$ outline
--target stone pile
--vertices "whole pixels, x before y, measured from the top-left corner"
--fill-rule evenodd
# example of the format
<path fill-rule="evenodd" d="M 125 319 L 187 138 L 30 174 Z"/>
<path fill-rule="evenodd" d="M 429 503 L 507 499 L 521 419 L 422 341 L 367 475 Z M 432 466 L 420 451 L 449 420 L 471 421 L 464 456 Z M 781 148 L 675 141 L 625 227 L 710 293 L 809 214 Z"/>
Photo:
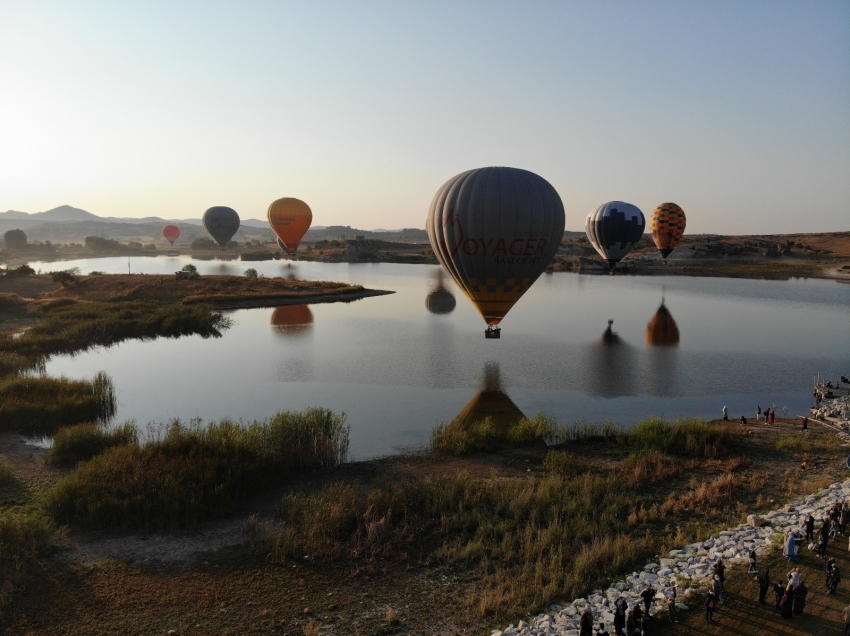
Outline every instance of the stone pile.
<path fill-rule="evenodd" d="M 833 418 L 841 420 L 844 427 L 848 429 L 848 414 L 850 414 L 850 397 L 847 396 L 843 397 L 833 398 L 823 400 L 816 409 L 813 409 L 813 416 L 818 419 Z"/>
<path fill-rule="evenodd" d="M 491 636 L 579 636 L 579 618 L 585 607 L 590 606 L 593 616 L 595 630 L 601 620 L 613 635 L 614 602 L 621 595 L 627 599 L 630 606 L 641 602 L 640 594 L 648 581 L 657 590 L 651 614 L 662 609 L 666 615 L 667 598 L 665 594 L 673 581 L 683 588 L 691 582 L 706 583 L 713 574 L 712 565 L 721 558 L 726 566 L 748 564 L 750 549 L 755 548 L 757 554 L 765 551 L 776 543 L 781 545 L 786 528 L 799 529 L 805 537 L 804 518 L 810 513 L 819 521 L 826 517 L 832 505 L 850 499 L 850 480 L 831 486 L 762 516 L 750 515 L 746 523 L 712 536 L 706 541 L 689 544 L 646 566 L 625 579 L 615 582 L 606 590 L 595 590 L 586 598 L 576 599 L 570 603 L 551 606 L 549 612 L 523 620 L 502 630 L 494 630 Z M 681 599 L 696 591 L 692 588 L 679 595 Z M 677 603 L 677 609 L 688 610 L 687 604 Z"/>

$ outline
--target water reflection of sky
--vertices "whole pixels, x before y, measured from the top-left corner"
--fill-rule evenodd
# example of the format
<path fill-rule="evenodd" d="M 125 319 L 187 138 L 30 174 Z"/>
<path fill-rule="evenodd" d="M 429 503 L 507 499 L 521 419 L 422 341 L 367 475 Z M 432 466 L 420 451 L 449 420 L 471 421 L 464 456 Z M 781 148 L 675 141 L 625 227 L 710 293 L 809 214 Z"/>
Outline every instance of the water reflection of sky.
<path fill-rule="evenodd" d="M 484 340 L 482 318 L 450 281 L 442 283 L 457 299 L 451 314 L 429 313 L 426 298 L 433 292 L 435 267 L 413 265 L 195 261 L 202 274 L 242 274 L 249 266 L 266 275 L 358 283 L 398 293 L 344 304 L 322 304 L 275 315 L 275 309 L 233 311 L 234 326 L 220 339 L 191 338 L 127 343 L 49 362 L 48 373 L 82 377 L 104 369 L 113 376 L 119 391 L 119 418 L 134 418 L 141 423 L 172 418 L 265 417 L 278 410 L 320 405 L 347 412 L 352 426 L 353 455 L 366 457 L 425 442 L 435 423 L 457 416 L 477 393 L 487 362 L 498 363 L 503 390 L 526 415 L 545 410 L 562 419 L 612 420 L 626 425 L 650 414 L 718 416 L 724 403 L 734 417 L 774 403 L 796 415 L 808 407 L 812 376 L 819 372 L 835 377 L 850 370 L 850 287 L 829 281 L 764 281 L 670 277 L 544 275 L 504 320 L 501 340 Z M 653 347 L 646 332 L 663 299 L 678 334 L 678 343 Z M 83 271 L 126 272 L 126 257 L 32 266 L 45 270 L 78 266 Z M 181 268 L 188 258 L 131 258 L 133 272 L 169 273 Z M 609 319 L 617 341 L 605 342 Z"/>

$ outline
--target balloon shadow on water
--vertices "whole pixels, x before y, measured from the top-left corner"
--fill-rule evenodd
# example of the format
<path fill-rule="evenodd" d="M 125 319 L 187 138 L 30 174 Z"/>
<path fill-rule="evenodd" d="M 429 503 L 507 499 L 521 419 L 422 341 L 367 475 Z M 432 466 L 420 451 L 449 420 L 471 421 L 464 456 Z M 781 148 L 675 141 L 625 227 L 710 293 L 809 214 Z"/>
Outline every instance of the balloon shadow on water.
<path fill-rule="evenodd" d="M 288 338 L 297 337 L 303 337 L 311 332 L 314 320 L 313 314 L 309 306 L 305 304 L 299 305 L 289 305 L 276 307 L 271 316 L 271 324 L 275 334 Z"/>
<path fill-rule="evenodd" d="M 430 313 L 437 315 L 447 315 L 452 313 L 456 306 L 456 300 L 453 294 L 446 289 L 443 271 L 440 269 L 435 277 L 435 285 L 431 292 L 426 296 L 425 306 Z"/>
<path fill-rule="evenodd" d="M 645 332 L 645 342 L 650 348 L 646 357 L 647 367 L 643 375 L 647 392 L 651 395 L 663 397 L 670 397 L 678 395 L 678 364 L 679 360 L 678 347 L 680 340 L 679 328 L 662 298 L 662 303 L 647 325 Z"/>
<path fill-rule="evenodd" d="M 585 358 L 586 362 L 584 366 L 587 372 L 587 380 L 584 388 L 586 393 L 594 396 L 611 397 L 637 395 L 636 384 L 636 369 L 634 348 L 622 339 L 613 329 L 613 320 L 608 320 L 608 326 L 600 338 L 586 347 Z"/>

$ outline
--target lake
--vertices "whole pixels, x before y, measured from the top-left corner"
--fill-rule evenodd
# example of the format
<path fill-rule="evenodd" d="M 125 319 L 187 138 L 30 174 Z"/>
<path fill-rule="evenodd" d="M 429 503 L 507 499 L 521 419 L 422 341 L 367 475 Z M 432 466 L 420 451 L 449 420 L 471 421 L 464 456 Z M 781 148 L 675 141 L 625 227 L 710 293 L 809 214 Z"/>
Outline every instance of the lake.
<path fill-rule="evenodd" d="M 283 410 L 322 406 L 349 415 L 352 459 L 363 459 L 423 447 L 436 423 L 453 419 L 469 405 L 486 409 L 493 392 L 481 394 L 486 377 L 497 378 L 508 404 L 529 417 L 542 410 L 564 421 L 611 421 L 625 427 L 649 415 L 719 417 L 725 404 L 731 419 L 754 416 L 756 407 L 776 406 L 790 416 L 809 413 L 813 376 L 819 373 L 833 379 L 850 373 L 850 285 L 822 280 L 769 281 L 725 278 L 602 276 L 557 273 L 542 276 L 502 322 L 502 339 L 484 339 L 484 322 L 468 300 L 446 279 L 444 291 L 428 297 L 438 287 L 439 266 L 349 263 L 204 261 L 183 257 L 139 257 L 130 259 L 132 273 L 170 274 L 191 261 L 202 274 L 242 274 L 251 266 L 263 275 L 354 283 L 397 293 L 351 302 L 228 312 L 234 323 L 218 340 L 189 337 L 146 342 L 132 341 L 71 356 L 57 356 L 46 364 L 47 374 L 81 378 L 105 371 L 114 379 L 119 400 L 117 422 L 133 419 L 140 425 L 173 419 L 261 419 Z M 43 271 L 77 267 L 83 272 L 127 273 L 127 258 L 106 258 L 30 265 Z"/>

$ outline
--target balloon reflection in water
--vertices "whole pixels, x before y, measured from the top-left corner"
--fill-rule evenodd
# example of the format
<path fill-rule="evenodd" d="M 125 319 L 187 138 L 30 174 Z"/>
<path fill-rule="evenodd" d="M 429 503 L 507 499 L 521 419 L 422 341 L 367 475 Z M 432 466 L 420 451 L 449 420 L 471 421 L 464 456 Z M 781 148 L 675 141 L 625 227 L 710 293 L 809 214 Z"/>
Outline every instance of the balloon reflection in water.
<path fill-rule="evenodd" d="M 608 326 L 600 338 L 589 346 L 586 353 L 587 359 L 586 368 L 590 371 L 586 391 L 592 395 L 610 397 L 636 394 L 635 385 L 635 353 L 632 347 L 621 338 L 613 329 L 613 320 L 608 320 Z"/>
<path fill-rule="evenodd" d="M 647 392 L 651 395 L 666 397 L 678 395 L 678 355 L 677 346 L 680 340 L 679 328 L 662 298 L 662 303 L 647 325 L 645 333 L 645 341 L 651 348 L 647 359 L 648 367 L 643 375 Z"/>
<path fill-rule="evenodd" d="M 314 319 L 312 312 L 307 304 L 289 305 L 277 307 L 272 314 L 271 319 L 271 324 L 275 332 L 284 336 L 296 336 L 303 335 L 311 329 Z"/>
<path fill-rule="evenodd" d="M 507 433 L 508 429 L 526 416 L 522 412 L 502 389 L 500 375 L 500 369 L 498 363 L 487 363 L 485 367 L 483 387 L 472 399 L 455 418 L 453 422 L 464 428 L 490 417 L 501 433 Z"/>
<path fill-rule="evenodd" d="M 448 315 L 456 308 L 456 300 L 453 294 L 446 289 L 442 270 L 438 270 L 436 278 L 436 286 L 426 297 L 426 307 L 429 312 L 438 315 Z"/>
<path fill-rule="evenodd" d="M 678 345 L 680 338 L 678 327 L 662 299 L 662 303 L 647 325 L 645 333 L 645 340 L 648 345 L 657 347 L 674 346 Z"/>

